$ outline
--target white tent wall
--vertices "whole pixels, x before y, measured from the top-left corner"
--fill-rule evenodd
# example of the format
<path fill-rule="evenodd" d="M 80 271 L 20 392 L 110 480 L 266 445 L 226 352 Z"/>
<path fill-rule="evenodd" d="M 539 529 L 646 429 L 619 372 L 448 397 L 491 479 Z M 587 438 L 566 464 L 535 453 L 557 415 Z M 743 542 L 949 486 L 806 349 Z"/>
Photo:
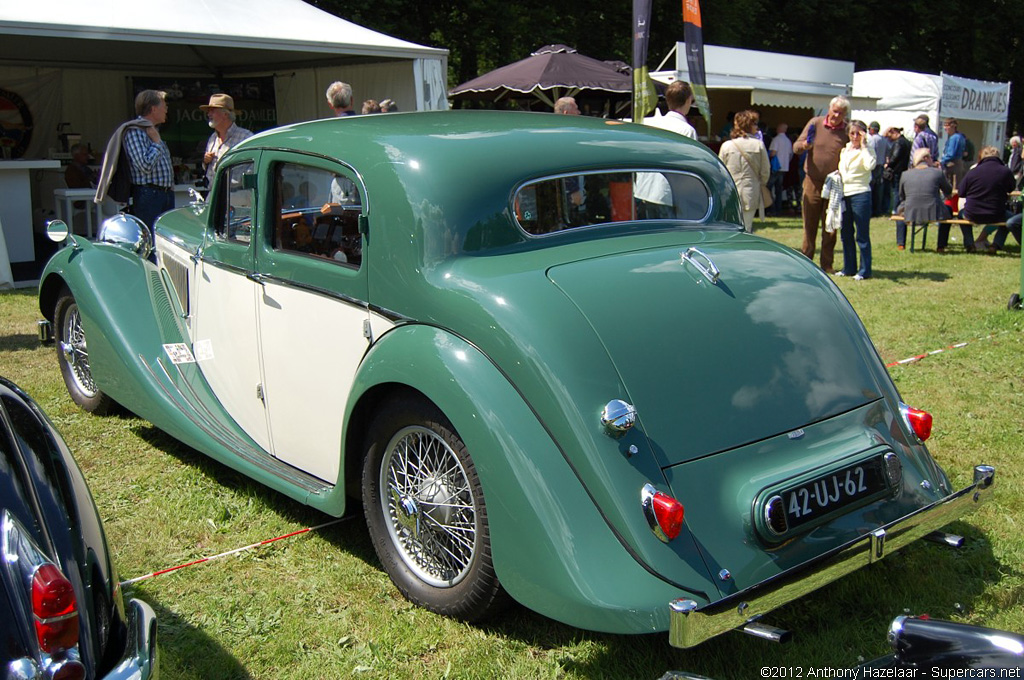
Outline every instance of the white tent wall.
<path fill-rule="evenodd" d="M 919 114 L 927 115 L 932 129 L 939 135 L 940 155 L 947 139 L 941 124 L 942 119 L 950 114 L 943 109 L 944 76 L 894 70 L 859 71 L 854 74 L 853 87 L 855 95 L 878 98 L 876 109 L 858 109 L 853 111 L 853 117 L 867 122 L 878 121 L 883 131 L 891 126 L 902 128 L 906 137 L 913 139 L 913 121 Z M 1004 142 L 1006 111 L 969 111 L 957 106 L 953 113 L 959 122 L 959 131 L 970 139 L 976 151 L 987 144 L 1001 149 Z M 949 96 L 949 82 L 986 85 L 991 89 L 1005 91 L 1001 96 L 1009 97 L 1009 83 L 988 83 L 947 76 L 945 86 Z M 950 109 L 950 101 L 945 109 Z"/>
<path fill-rule="evenodd" d="M 297 70 L 284 74 L 275 74 L 275 89 L 279 124 L 287 124 L 307 120 L 330 117 L 332 112 L 327 105 L 325 95 L 327 87 L 334 81 L 341 81 L 351 84 L 353 91 L 353 110 L 360 112 L 363 101 L 370 99 L 380 100 L 390 98 L 395 101 L 400 111 L 411 111 L 420 109 L 416 96 L 416 84 L 413 61 L 403 62 L 351 65 Z"/>
<path fill-rule="evenodd" d="M 753 108 L 760 112 L 762 122 L 773 129 L 778 123 L 788 123 L 791 133 L 799 132 L 810 118 L 827 110 L 830 100 L 837 95 L 851 96 L 854 62 L 709 45 L 704 45 L 704 52 L 707 90 L 713 118 L 709 137 L 716 137 L 725 124 L 727 112 Z M 652 78 L 666 84 L 678 79 L 689 81 L 685 42 L 678 42 L 675 48 L 676 70 L 651 73 Z M 861 100 L 860 105 L 873 104 L 873 100 Z M 698 131 L 704 133 L 704 125 L 699 123 Z"/>
<path fill-rule="evenodd" d="M 46 158 L 59 147 L 58 124 L 65 123 L 96 151 L 100 152 L 115 127 L 133 115 L 129 76 L 121 71 L 16 67 L 0 65 L 0 84 L 19 93 L 31 107 L 34 126 L 32 140 L 24 155 L 28 158 Z M 341 80 L 352 85 L 354 94 L 353 108 L 358 112 L 365 99 L 394 99 L 400 111 L 413 111 L 438 106 L 438 102 L 421 101 L 417 93 L 426 90 L 417 80 L 417 72 L 447 71 L 443 60 L 411 60 L 403 61 L 298 69 L 274 75 L 278 123 L 283 124 L 328 117 L 332 114 L 326 103 L 325 90 L 332 81 Z M 439 66 L 417 69 L 416 61 L 437 62 Z M 160 74 L 135 73 L 136 77 Z"/>

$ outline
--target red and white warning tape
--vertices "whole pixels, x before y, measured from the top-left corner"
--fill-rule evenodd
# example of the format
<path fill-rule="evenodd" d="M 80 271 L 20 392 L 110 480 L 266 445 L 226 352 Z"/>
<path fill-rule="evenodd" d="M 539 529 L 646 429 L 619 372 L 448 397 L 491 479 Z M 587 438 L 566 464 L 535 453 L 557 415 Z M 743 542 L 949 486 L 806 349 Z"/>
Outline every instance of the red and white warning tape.
<path fill-rule="evenodd" d="M 265 545 L 284 539 L 296 536 L 333 525 L 344 521 L 349 518 L 341 518 L 319 525 L 298 530 L 279 536 L 261 541 L 212 556 L 205 557 L 172 567 L 159 570 L 140 576 L 120 582 L 121 587 L 157 576 L 173 572 L 191 566 L 207 562 Z"/>
<path fill-rule="evenodd" d="M 1000 335 L 1007 333 L 1009 331 L 1003 331 L 999 333 L 994 333 L 984 337 L 971 341 L 960 342 L 941 349 L 934 350 L 921 354 L 886 364 L 886 368 L 889 368 L 900 365 L 913 363 L 930 356 L 942 353 L 950 350 L 962 348 L 974 342 L 978 342 L 992 339 Z"/>

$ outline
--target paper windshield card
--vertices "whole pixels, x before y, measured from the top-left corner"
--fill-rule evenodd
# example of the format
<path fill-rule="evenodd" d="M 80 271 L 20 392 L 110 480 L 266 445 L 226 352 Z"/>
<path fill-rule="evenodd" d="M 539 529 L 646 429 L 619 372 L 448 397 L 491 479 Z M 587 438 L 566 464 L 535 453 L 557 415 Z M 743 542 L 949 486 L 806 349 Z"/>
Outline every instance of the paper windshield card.
<path fill-rule="evenodd" d="M 174 344 L 164 344 L 163 349 L 173 364 L 194 363 L 195 359 L 192 353 L 187 345 L 183 343 L 176 343 Z"/>

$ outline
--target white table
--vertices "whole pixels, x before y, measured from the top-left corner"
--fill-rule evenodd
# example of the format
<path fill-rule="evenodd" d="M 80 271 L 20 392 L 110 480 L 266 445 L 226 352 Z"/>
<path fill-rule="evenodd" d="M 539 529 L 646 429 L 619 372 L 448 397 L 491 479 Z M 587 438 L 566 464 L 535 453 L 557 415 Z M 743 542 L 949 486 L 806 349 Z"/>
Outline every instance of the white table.
<path fill-rule="evenodd" d="M 93 240 L 94 229 L 103 221 L 102 205 L 92 202 L 97 190 L 89 188 L 60 188 L 54 190 L 54 205 L 57 217 L 67 222 L 70 232 L 75 233 L 73 221 L 75 213 L 73 203 L 77 201 L 86 201 L 84 212 L 86 225 L 86 237 Z"/>
<path fill-rule="evenodd" d="M 33 221 L 31 195 L 31 171 L 41 169 L 59 169 L 61 165 L 60 161 L 39 160 L 0 160 L 0 218 L 10 263 L 35 261 L 33 234 Z"/>

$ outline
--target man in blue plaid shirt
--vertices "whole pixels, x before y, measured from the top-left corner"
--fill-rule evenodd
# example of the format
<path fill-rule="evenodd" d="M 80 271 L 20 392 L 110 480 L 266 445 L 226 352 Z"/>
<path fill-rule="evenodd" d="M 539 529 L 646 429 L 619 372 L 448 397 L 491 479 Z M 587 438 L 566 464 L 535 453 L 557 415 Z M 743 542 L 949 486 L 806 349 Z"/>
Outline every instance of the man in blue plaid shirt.
<path fill-rule="evenodd" d="M 166 92 L 146 89 L 137 95 L 135 102 L 138 124 L 130 126 L 124 133 L 123 145 L 130 162 L 131 179 L 132 213 L 152 228 L 158 216 L 174 207 L 173 178 L 173 168 L 169 149 L 160 136 L 157 126 L 167 121 Z"/>

